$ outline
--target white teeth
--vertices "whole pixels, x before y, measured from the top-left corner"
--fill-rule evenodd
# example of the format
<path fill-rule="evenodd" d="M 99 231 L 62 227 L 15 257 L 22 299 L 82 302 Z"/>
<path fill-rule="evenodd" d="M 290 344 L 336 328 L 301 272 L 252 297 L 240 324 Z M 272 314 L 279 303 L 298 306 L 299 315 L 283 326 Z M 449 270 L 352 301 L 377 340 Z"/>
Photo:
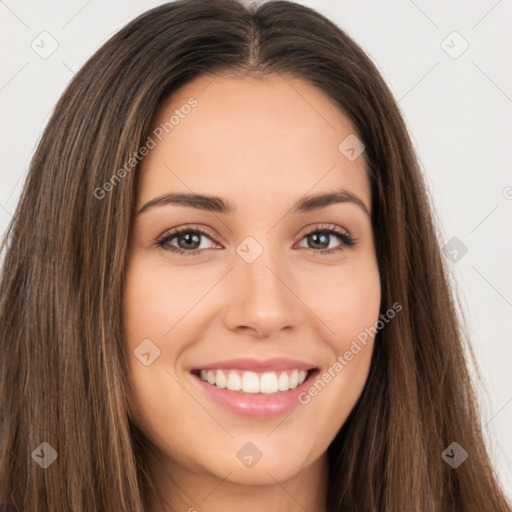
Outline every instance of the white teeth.
<path fill-rule="evenodd" d="M 270 394 L 293 389 L 304 382 L 307 376 L 307 371 L 295 369 L 294 370 L 275 372 L 267 372 L 260 374 L 251 371 L 231 370 L 200 370 L 199 375 L 202 380 L 223 389 L 226 388 L 232 391 L 239 391 L 253 394 L 257 393 Z"/>
<path fill-rule="evenodd" d="M 242 377 L 242 391 L 246 393 L 259 393 L 259 381 L 258 376 L 256 373 L 249 371 L 245 371 Z"/>
<path fill-rule="evenodd" d="M 278 382 L 278 387 L 279 391 L 286 391 L 290 389 L 289 382 L 289 378 L 287 373 L 286 372 L 282 372 L 279 377 Z"/>
<path fill-rule="evenodd" d="M 227 386 L 227 378 L 224 373 L 220 370 L 217 370 L 216 375 L 216 379 L 215 383 L 217 387 L 222 388 L 226 388 Z"/>
<path fill-rule="evenodd" d="M 298 383 L 298 370 L 293 370 L 289 378 L 289 387 L 293 389 L 297 387 Z"/>
<path fill-rule="evenodd" d="M 259 386 L 261 393 L 267 393 L 265 394 L 276 393 L 278 390 L 278 382 L 276 373 L 272 372 L 267 372 L 262 375 Z"/>
<path fill-rule="evenodd" d="M 227 389 L 234 391 L 237 391 L 242 389 L 242 381 L 239 375 L 235 372 L 230 371 L 228 375 L 227 382 Z"/>

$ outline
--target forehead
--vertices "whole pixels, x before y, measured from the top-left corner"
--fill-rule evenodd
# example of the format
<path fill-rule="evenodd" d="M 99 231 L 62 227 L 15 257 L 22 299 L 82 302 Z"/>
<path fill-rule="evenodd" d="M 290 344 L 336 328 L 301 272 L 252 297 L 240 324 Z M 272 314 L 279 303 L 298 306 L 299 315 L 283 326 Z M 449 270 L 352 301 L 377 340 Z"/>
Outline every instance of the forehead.
<path fill-rule="evenodd" d="M 339 148 L 340 143 L 356 133 L 353 124 L 325 93 L 301 79 L 274 74 L 264 77 L 219 77 L 202 76 L 185 85 L 161 104 L 154 116 L 150 133 L 156 145 L 142 161 L 139 171 L 138 205 L 164 192 L 196 192 L 229 197 L 232 202 L 256 203 L 261 205 L 264 198 L 294 197 L 344 188 L 360 196 L 370 209 L 370 192 L 363 154 L 351 162 Z"/>

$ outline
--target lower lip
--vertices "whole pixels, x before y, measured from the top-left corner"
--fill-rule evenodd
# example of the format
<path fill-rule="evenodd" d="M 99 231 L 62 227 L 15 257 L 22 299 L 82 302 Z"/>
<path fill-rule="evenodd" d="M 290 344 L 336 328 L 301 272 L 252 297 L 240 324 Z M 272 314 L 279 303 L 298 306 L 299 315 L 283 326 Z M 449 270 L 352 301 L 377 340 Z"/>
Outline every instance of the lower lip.
<path fill-rule="evenodd" d="M 255 418 L 271 418 L 280 416 L 288 413 L 300 404 L 298 396 L 310 387 L 311 380 L 318 371 L 314 370 L 309 372 L 305 381 L 294 389 L 273 394 L 256 394 L 236 392 L 226 389 L 219 388 L 204 381 L 194 374 L 191 376 L 197 381 L 201 387 L 208 395 L 212 399 L 228 410 L 240 416 Z"/>

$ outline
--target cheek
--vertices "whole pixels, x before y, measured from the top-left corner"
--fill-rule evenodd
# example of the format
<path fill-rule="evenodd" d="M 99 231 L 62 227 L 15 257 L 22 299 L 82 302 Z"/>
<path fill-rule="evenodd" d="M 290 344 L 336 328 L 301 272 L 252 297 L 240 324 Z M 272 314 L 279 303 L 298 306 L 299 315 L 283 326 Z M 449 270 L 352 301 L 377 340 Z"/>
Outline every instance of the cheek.
<path fill-rule="evenodd" d="M 316 298 L 322 320 L 330 329 L 322 329 L 326 334 L 324 338 L 330 348 L 331 357 L 305 394 L 301 397 L 301 402 L 315 410 L 313 415 L 329 432 L 329 436 L 333 438 L 348 417 L 360 396 L 367 379 L 373 351 L 374 329 L 379 317 L 381 297 L 381 285 L 377 262 L 373 257 L 357 265 L 352 265 L 346 272 L 340 271 L 338 278 L 325 281 L 324 294 L 317 293 Z"/>
<path fill-rule="evenodd" d="M 177 343 L 164 343 L 171 335 L 165 336 L 183 314 L 179 312 L 186 289 L 181 283 L 171 283 L 161 271 L 155 271 L 156 266 L 135 257 L 127 267 L 123 300 L 123 324 L 125 332 L 125 350 L 128 363 L 128 381 L 130 388 L 128 395 L 131 416 L 136 419 L 136 423 L 141 427 L 147 423 L 148 418 L 158 416 L 159 410 L 154 407 L 156 401 L 173 390 L 173 382 L 165 370 L 176 357 L 180 349 Z"/>
<path fill-rule="evenodd" d="M 127 335 L 128 348 L 133 351 L 140 342 L 146 338 L 163 341 L 172 337 L 172 331 L 176 326 L 181 329 L 183 320 L 186 324 L 189 319 L 186 315 L 191 312 L 198 300 L 207 290 L 206 285 L 209 281 L 197 276 L 193 280 L 189 272 L 163 268 L 149 261 L 145 262 L 141 260 L 136 260 L 128 267 L 125 281 L 124 302 L 124 323 Z M 174 340 L 172 346 L 179 348 Z"/>
<path fill-rule="evenodd" d="M 323 293 L 317 292 L 317 300 L 319 315 L 325 324 L 329 327 L 327 340 L 337 354 L 342 354 L 351 347 L 352 341 L 359 338 L 371 342 L 373 337 L 368 334 L 369 328 L 374 326 L 379 316 L 381 297 L 381 289 L 379 272 L 376 261 L 372 260 L 366 264 L 352 267 L 346 271 L 340 271 L 338 279 L 325 280 Z"/>
<path fill-rule="evenodd" d="M 332 320 L 329 324 L 336 334 L 325 338 L 329 344 L 331 356 L 305 392 L 298 399 L 307 411 L 306 416 L 312 421 L 310 430 L 320 432 L 313 451 L 320 451 L 325 448 L 325 439 L 332 441 L 351 413 L 360 397 L 367 380 L 372 358 L 375 332 L 371 330 L 379 319 L 380 291 L 379 280 L 368 280 L 368 287 L 362 288 L 360 282 L 352 287 L 348 286 L 336 295 L 336 304 L 332 305 Z"/>

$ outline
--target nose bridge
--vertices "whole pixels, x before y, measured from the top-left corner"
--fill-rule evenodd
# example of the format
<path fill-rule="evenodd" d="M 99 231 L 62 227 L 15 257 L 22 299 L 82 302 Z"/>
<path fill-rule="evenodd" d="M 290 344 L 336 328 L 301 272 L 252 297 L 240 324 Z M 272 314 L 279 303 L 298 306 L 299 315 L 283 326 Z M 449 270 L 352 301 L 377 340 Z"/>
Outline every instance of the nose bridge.
<path fill-rule="evenodd" d="M 293 325 L 297 317 L 295 313 L 297 306 L 294 295 L 287 285 L 290 280 L 290 273 L 286 271 L 282 256 L 278 247 L 270 247 L 272 237 L 267 235 L 258 239 L 253 236 L 246 237 L 236 248 L 236 257 L 232 277 L 235 293 L 228 317 L 231 328 L 244 327 L 252 328 L 262 335 Z"/>
<path fill-rule="evenodd" d="M 258 236 L 258 240 L 252 236 L 248 236 L 237 246 L 236 251 L 238 257 L 236 258 L 235 269 L 237 276 L 245 287 L 245 295 L 262 294 L 267 294 L 267 302 L 274 300 L 278 296 L 284 296 L 286 288 L 282 281 L 285 276 L 278 276 L 282 267 L 282 255 L 279 255 L 279 247 L 271 247 L 272 241 L 272 237 L 266 234 L 262 240 L 262 235 Z"/>

